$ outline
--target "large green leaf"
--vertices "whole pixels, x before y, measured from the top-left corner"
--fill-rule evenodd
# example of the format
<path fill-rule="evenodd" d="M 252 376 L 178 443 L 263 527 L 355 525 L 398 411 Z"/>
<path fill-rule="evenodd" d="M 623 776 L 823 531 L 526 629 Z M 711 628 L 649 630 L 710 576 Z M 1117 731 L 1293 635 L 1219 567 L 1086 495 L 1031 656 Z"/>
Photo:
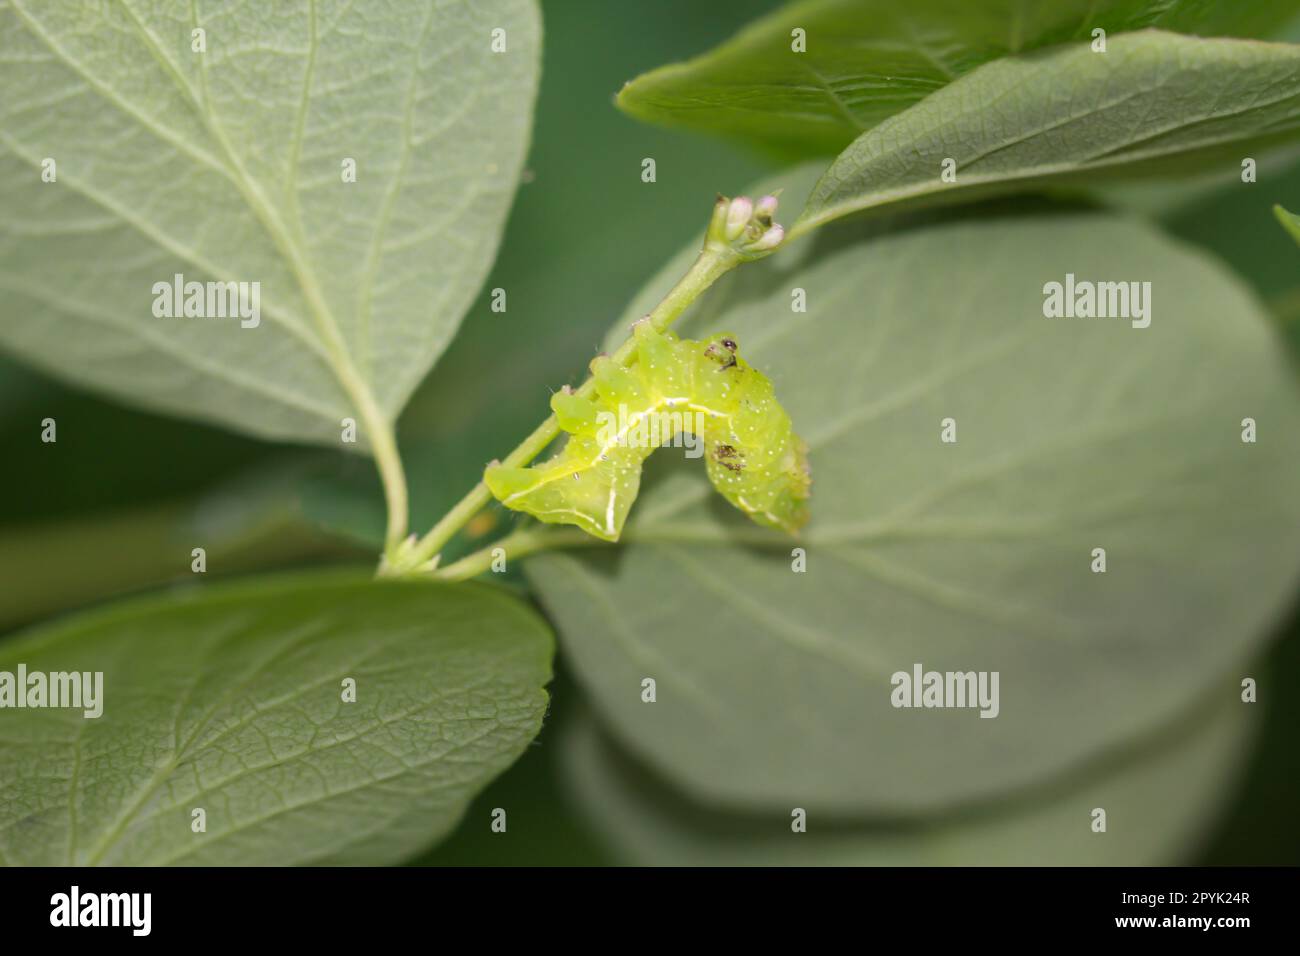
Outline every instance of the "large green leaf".
<path fill-rule="evenodd" d="M 693 337 L 726 327 L 770 378 L 811 450 L 813 522 L 798 541 L 747 528 L 713 503 L 696 462 L 675 461 L 648 480 L 618 548 L 539 556 L 525 565 L 557 621 L 578 675 L 619 739 L 688 791 L 715 802 L 801 805 L 847 812 L 915 812 L 1002 792 L 1064 769 L 1160 721 L 1258 646 L 1300 573 L 1300 502 L 1293 489 L 1300 458 L 1300 397 L 1273 329 L 1243 286 L 1209 258 L 1172 243 L 1143 224 L 1100 215 L 999 216 L 923 224 L 865 241 L 841 227 L 736 273 L 709 292 L 680 330 Z M 963 711 L 894 709 L 890 676 L 917 663 L 933 670 L 1000 672 L 1001 714 L 994 720 Z M 1081 279 L 1150 281 L 1154 313 L 1149 328 L 1133 328 L 1129 319 L 1046 319 L 1043 286 L 1073 273 Z M 692 252 L 686 249 L 631 305 L 622 327 L 664 292 Z M 658 703 L 641 702 L 640 681 L 658 681 Z M 792 573 L 793 546 L 807 549 L 807 572 Z M 957 443 L 941 443 L 941 421 L 956 419 Z M 1246 416 L 1259 423 L 1257 443 L 1240 440 Z M 793 289 L 806 290 L 807 313 L 791 312 Z M 1098 547 L 1107 550 L 1107 572 L 1089 570 Z"/>
<path fill-rule="evenodd" d="M 463 866 L 602 866 L 611 863 L 592 827 L 586 809 L 568 797 L 565 777 L 563 740 L 571 713 L 587 710 L 581 693 L 561 666 L 550 689 L 551 702 L 544 728 L 533 746 L 504 774 L 482 792 L 466 815 L 469 822 L 429 853 L 411 862 L 415 865 Z M 505 832 L 495 832 L 486 824 L 497 807 L 507 811 L 509 826 Z"/>
<path fill-rule="evenodd" d="M 1104 55 L 1081 43 L 999 60 L 982 67 L 860 136 L 837 158 L 812 193 L 792 235 L 855 212 L 952 201 L 1016 190 L 1035 184 L 1090 180 L 1102 172 L 1162 169 L 1173 158 L 1183 167 L 1199 159 L 1217 158 L 1246 142 L 1258 147 L 1300 131 L 1300 45 L 1221 39 L 1200 39 L 1152 30 L 1112 38 Z M 1241 157 L 1228 154 L 1226 164 L 1236 168 Z M 948 161 L 955 181 L 942 176 Z"/>
<path fill-rule="evenodd" d="M 762 816 L 719 812 L 694 804 L 653 778 L 610 743 L 590 718 L 566 730 L 565 754 L 570 786 L 581 808 L 626 862 L 644 865 L 850 865 L 854 866 L 1081 865 L 1141 866 L 1186 863 L 1204 842 L 1206 829 L 1229 794 L 1255 734 L 1252 706 L 1241 703 L 1232 686 L 1224 686 L 1217 699 L 1187 716 L 1185 727 L 1119 757 L 1049 784 L 1028 798 L 920 823 L 859 822 L 830 819 L 811 812 L 805 833 L 792 832 L 792 807 L 775 808 Z M 1106 811 L 1106 832 L 1093 832 L 1093 810 Z"/>
<path fill-rule="evenodd" d="M 812 0 L 791 4 L 751 24 L 726 43 L 693 60 L 656 69 L 628 83 L 618 95 L 618 105 L 637 118 L 734 136 L 793 154 L 836 153 L 859 135 L 985 62 L 1055 43 L 1090 39 L 1097 27 L 1111 34 L 1150 26 L 1202 35 L 1265 36 L 1300 8 L 1296 0 L 1053 0 L 1049 3 L 1012 0 Z M 792 47 L 794 30 L 804 30 L 805 50 L 799 53 Z"/>
<path fill-rule="evenodd" d="M 362 576 L 336 573 L 193 592 L 109 608 L 0 644 L 0 670 L 103 672 L 103 716 L 87 719 L 79 709 L 4 710 L 0 748 L 0 862 L 11 864 L 376 864 L 400 861 L 452 830 L 474 794 L 519 756 L 538 731 L 546 708 L 552 641 L 544 622 L 520 602 L 490 587 L 371 582 Z M 206 832 L 192 833 L 193 809 L 206 810 Z M 341 699 L 345 678 L 356 680 L 355 703 Z"/>
<path fill-rule="evenodd" d="M 274 438 L 338 444 L 341 418 L 371 425 L 394 417 L 456 330 L 494 256 L 526 148 L 539 61 L 539 21 L 533 0 L 496 0 L 323 7 L 306 0 L 276 4 L 274 14 L 244 4 L 0 0 L 0 79 L 6 92 L 0 128 L 0 201 L 6 212 L 0 231 L 0 344 L 56 374 L 150 408 L 188 415 Z M 155 318 L 153 286 L 180 273 L 186 280 L 260 282 L 261 324 L 245 329 L 237 318 Z M 56 160 L 57 181 L 42 182 L 43 159 Z M 492 53 L 492 31 L 505 29 L 506 52 Z M 194 28 L 206 30 L 206 52 L 192 52 Z M 344 160 L 356 163 L 356 182 L 343 182 Z"/>

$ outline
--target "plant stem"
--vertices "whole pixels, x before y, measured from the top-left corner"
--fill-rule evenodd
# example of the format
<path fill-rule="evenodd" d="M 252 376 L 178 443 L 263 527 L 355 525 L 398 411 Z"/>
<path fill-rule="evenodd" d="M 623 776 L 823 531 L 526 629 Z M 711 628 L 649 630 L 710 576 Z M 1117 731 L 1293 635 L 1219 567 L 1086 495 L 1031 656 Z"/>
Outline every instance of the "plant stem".
<path fill-rule="evenodd" d="M 706 246 L 686 273 L 647 317 L 656 331 L 664 331 L 716 280 L 744 260 L 729 250 Z M 467 495 L 442 517 L 390 573 L 403 573 L 432 559 L 472 517 L 493 499 L 484 482 L 478 482 Z M 542 452 L 560 431 L 556 417 L 551 415 L 501 461 L 504 466 L 517 467 L 525 465 Z M 625 367 L 635 361 L 636 341 L 630 336 L 613 354 L 612 360 Z M 535 531 L 521 531 L 508 536 L 492 547 L 501 547 L 506 542 L 521 542 L 526 546 L 532 543 Z M 446 577 L 447 572 L 481 556 L 485 552 L 479 552 L 437 572 L 437 577 Z M 580 396 L 589 397 L 595 389 L 595 381 L 589 377 L 577 391 Z M 473 574 L 491 566 L 490 549 L 486 549 L 489 557 Z"/>
<path fill-rule="evenodd" d="M 402 463 L 392 427 L 371 428 L 372 450 L 384 490 L 388 513 L 385 552 L 393 555 L 407 533 L 408 511 L 408 492 Z"/>
<path fill-rule="evenodd" d="M 492 544 L 434 572 L 434 577 L 441 580 L 459 581 L 471 578 L 490 569 L 497 558 L 499 548 L 507 559 L 517 558 L 538 551 L 567 546 L 596 546 L 605 543 L 580 531 L 566 530 L 547 530 L 534 525 L 505 536 Z"/>

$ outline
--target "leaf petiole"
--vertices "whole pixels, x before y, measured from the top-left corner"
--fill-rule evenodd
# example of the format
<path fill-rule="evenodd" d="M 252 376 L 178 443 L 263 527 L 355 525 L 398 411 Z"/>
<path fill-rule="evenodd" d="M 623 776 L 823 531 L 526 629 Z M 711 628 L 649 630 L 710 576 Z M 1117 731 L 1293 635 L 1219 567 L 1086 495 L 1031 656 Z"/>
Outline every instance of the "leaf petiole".
<path fill-rule="evenodd" d="M 564 547 L 579 547 L 598 546 L 605 543 L 581 531 L 572 529 L 557 530 L 531 525 L 503 537 L 492 544 L 433 572 L 433 577 L 442 580 L 457 581 L 466 580 L 492 569 L 497 562 L 517 558 L 540 551 Z"/>

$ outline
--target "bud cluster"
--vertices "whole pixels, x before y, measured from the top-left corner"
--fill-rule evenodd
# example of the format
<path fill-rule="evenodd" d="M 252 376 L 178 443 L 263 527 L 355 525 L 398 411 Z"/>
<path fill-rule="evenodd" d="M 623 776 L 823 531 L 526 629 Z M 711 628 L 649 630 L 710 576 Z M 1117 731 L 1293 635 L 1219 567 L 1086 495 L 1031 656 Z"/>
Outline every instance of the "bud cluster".
<path fill-rule="evenodd" d="M 705 245 L 718 251 L 729 250 L 748 260 L 761 258 L 773 252 L 784 239 L 784 228 L 773 221 L 778 203 L 777 195 L 766 195 L 756 203 L 747 197 L 728 198 L 719 196 L 715 206 L 706 239 Z"/>

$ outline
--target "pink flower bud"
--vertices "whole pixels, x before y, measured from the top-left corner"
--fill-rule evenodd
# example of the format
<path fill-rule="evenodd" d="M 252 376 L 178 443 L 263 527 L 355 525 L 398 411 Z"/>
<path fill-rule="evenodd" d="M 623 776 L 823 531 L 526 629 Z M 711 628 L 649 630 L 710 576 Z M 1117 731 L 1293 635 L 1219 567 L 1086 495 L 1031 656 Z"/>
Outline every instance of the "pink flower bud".
<path fill-rule="evenodd" d="M 731 201 L 726 223 L 725 236 L 728 241 L 734 241 L 742 235 L 753 214 L 753 205 L 751 200 L 746 197 L 737 197 Z"/>

